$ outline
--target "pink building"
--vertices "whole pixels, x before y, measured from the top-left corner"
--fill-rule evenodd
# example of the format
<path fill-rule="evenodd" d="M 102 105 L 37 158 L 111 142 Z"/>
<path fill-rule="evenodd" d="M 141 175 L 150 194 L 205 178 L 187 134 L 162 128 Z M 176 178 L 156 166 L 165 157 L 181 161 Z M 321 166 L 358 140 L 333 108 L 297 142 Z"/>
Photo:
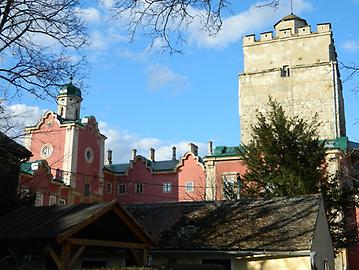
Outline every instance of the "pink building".
<path fill-rule="evenodd" d="M 155 160 L 155 150 L 151 148 L 150 154 L 148 159 L 142 156 L 136 154 L 136 150 L 133 150 L 132 158 L 129 163 L 119 164 L 110 164 L 105 166 L 104 174 L 105 178 L 104 196 L 104 200 L 108 201 L 114 199 L 124 203 L 141 203 L 172 201 L 199 201 L 205 199 L 205 172 L 204 165 L 201 159 L 198 155 L 198 148 L 193 144 L 189 144 L 190 148 L 181 158 L 176 159 L 176 148 L 173 147 L 172 159 L 159 161 Z"/>
<path fill-rule="evenodd" d="M 106 137 L 100 133 L 95 117 L 91 116 L 80 118 L 80 113 L 82 97 L 80 89 L 75 86 L 70 82 L 62 87 L 57 97 L 58 109 L 57 113 L 49 111 L 45 113 L 39 122 L 34 126 L 26 128 L 25 146 L 31 151 L 33 155 L 29 163 L 23 164 L 20 179 L 20 185 L 22 188 L 35 190 L 37 193 L 39 205 L 46 204 L 70 204 L 82 202 L 102 201 L 103 182 L 104 150 L 104 142 Z"/>
<path fill-rule="evenodd" d="M 239 154 L 240 146 L 216 146 L 213 152 L 212 146 L 212 142 L 209 142 L 208 149 L 208 154 L 203 159 L 206 165 L 206 182 L 207 190 L 206 194 L 208 199 L 222 200 L 223 199 L 234 199 L 240 197 L 241 181 L 242 176 L 246 173 L 246 167 L 241 160 Z"/>
<path fill-rule="evenodd" d="M 177 160 L 174 146 L 173 151 L 173 159 L 160 161 L 155 160 L 155 150 L 151 148 L 151 154 L 149 159 L 134 154 L 132 160 L 126 164 L 111 164 L 104 167 L 104 144 L 106 137 L 100 133 L 96 119 L 92 116 L 80 118 L 81 103 L 82 99 L 80 90 L 70 82 L 62 87 L 57 98 L 58 106 L 57 112 L 46 112 L 37 124 L 26 128 L 25 146 L 34 154 L 29 162 L 22 164 L 19 184 L 21 188 L 35 191 L 37 195 L 36 205 L 61 204 L 74 204 L 82 202 L 110 201 L 117 198 L 121 203 L 197 200 L 203 200 L 205 196 L 205 169 L 202 161 L 198 154 L 198 147 L 191 143 L 189 151 Z"/>

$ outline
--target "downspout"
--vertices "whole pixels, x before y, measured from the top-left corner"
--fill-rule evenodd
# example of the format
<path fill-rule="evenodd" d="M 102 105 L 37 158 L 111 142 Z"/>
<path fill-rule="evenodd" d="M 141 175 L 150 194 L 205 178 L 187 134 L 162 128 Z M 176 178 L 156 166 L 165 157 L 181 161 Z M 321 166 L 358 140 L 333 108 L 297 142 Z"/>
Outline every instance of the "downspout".
<path fill-rule="evenodd" d="M 335 139 L 339 137 L 339 133 L 340 125 L 338 118 L 339 118 L 339 110 L 338 112 L 339 104 L 338 82 L 337 69 L 337 62 L 335 61 L 331 61 L 332 69 L 333 82 L 334 90 L 333 112 L 334 116 L 334 126 L 335 138 L 332 139 Z"/>
<path fill-rule="evenodd" d="M 310 258 L 311 266 L 311 270 L 317 270 L 316 263 L 315 265 L 315 260 L 316 252 L 310 252 Z"/>

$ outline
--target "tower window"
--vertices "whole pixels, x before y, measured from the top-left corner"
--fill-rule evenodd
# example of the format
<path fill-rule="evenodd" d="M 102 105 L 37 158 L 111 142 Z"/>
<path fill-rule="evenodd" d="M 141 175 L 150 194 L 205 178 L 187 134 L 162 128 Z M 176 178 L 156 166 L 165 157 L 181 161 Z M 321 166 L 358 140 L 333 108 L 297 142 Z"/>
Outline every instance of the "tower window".
<path fill-rule="evenodd" d="M 64 108 L 62 107 L 60 107 L 60 116 L 64 117 L 62 116 L 64 116 Z"/>
<path fill-rule="evenodd" d="M 289 77 L 290 75 L 290 69 L 288 65 L 284 65 L 281 69 L 281 77 Z"/>

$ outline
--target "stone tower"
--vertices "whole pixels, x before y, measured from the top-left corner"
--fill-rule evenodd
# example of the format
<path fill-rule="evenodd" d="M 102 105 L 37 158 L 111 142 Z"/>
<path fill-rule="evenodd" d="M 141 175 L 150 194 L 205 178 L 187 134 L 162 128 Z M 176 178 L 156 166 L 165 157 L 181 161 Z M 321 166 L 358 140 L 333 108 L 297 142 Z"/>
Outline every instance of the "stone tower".
<path fill-rule="evenodd" d="M 274 25 L 275 33 L 271 32 L 262 33 L 257 41 L 254 34 L 243 37 L 244 65 L 244 71 L 239 76 L 239 103 L 241 134 L 241 142 L 248 143 L 251 137 L 251 125 L 255 124 L 257 110 L 265 112 L 269 96 L 280 102 L 288 115 L 292 116 L 296 115 L 310 121 L 317 112 L 321 124 L 319 132 L 320 139 L 334 139 L 341 136 L 345 136 L 345 125 L 344 106 L 341 83 L 333 37 L 330 23 L 318 24 L 316 32 L 312 32 L 310 27 L 305 20 L 292 14 L 285 17 Z"/>
<path fill-rule="evenodd" d="M 79 88 L 72 84 L 72 77 L 71 80 L 68 84 L 63 85 L 60 90 L 58 97 L 57 95 L 57 100 L 58 108 L 57 112 L 63 119 L 70 120 L 74 120 L 79 119 L 80 115 L 80 111 L 82 98 L 81 95 L 81 91 Z"/>

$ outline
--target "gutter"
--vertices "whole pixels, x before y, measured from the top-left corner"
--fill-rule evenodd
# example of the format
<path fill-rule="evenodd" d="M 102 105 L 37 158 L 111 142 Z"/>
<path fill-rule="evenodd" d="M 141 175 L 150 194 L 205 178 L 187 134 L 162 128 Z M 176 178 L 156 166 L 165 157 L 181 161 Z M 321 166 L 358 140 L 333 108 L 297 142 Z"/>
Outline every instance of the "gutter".
<path fill-rule="evenodd" d="M 259 256 L 264 257 L 273 256 L 298 257 L 307 256 L 311 256 L 311 261 L 313 255 L 313 261 L 315 256 L 315 252 L 310 252 L 309 250 L 301 251 L 245 251 L 236 251 L 214 250 L 216 251 L 210 250 L 153 250 L 153 249 L 148 251 L 150 252 L 148 253 L 157 254 L 192 254 L 190 255 L 199 254 L 226 255 L 237 256 L 241 257 L 252 256 Z"/>

